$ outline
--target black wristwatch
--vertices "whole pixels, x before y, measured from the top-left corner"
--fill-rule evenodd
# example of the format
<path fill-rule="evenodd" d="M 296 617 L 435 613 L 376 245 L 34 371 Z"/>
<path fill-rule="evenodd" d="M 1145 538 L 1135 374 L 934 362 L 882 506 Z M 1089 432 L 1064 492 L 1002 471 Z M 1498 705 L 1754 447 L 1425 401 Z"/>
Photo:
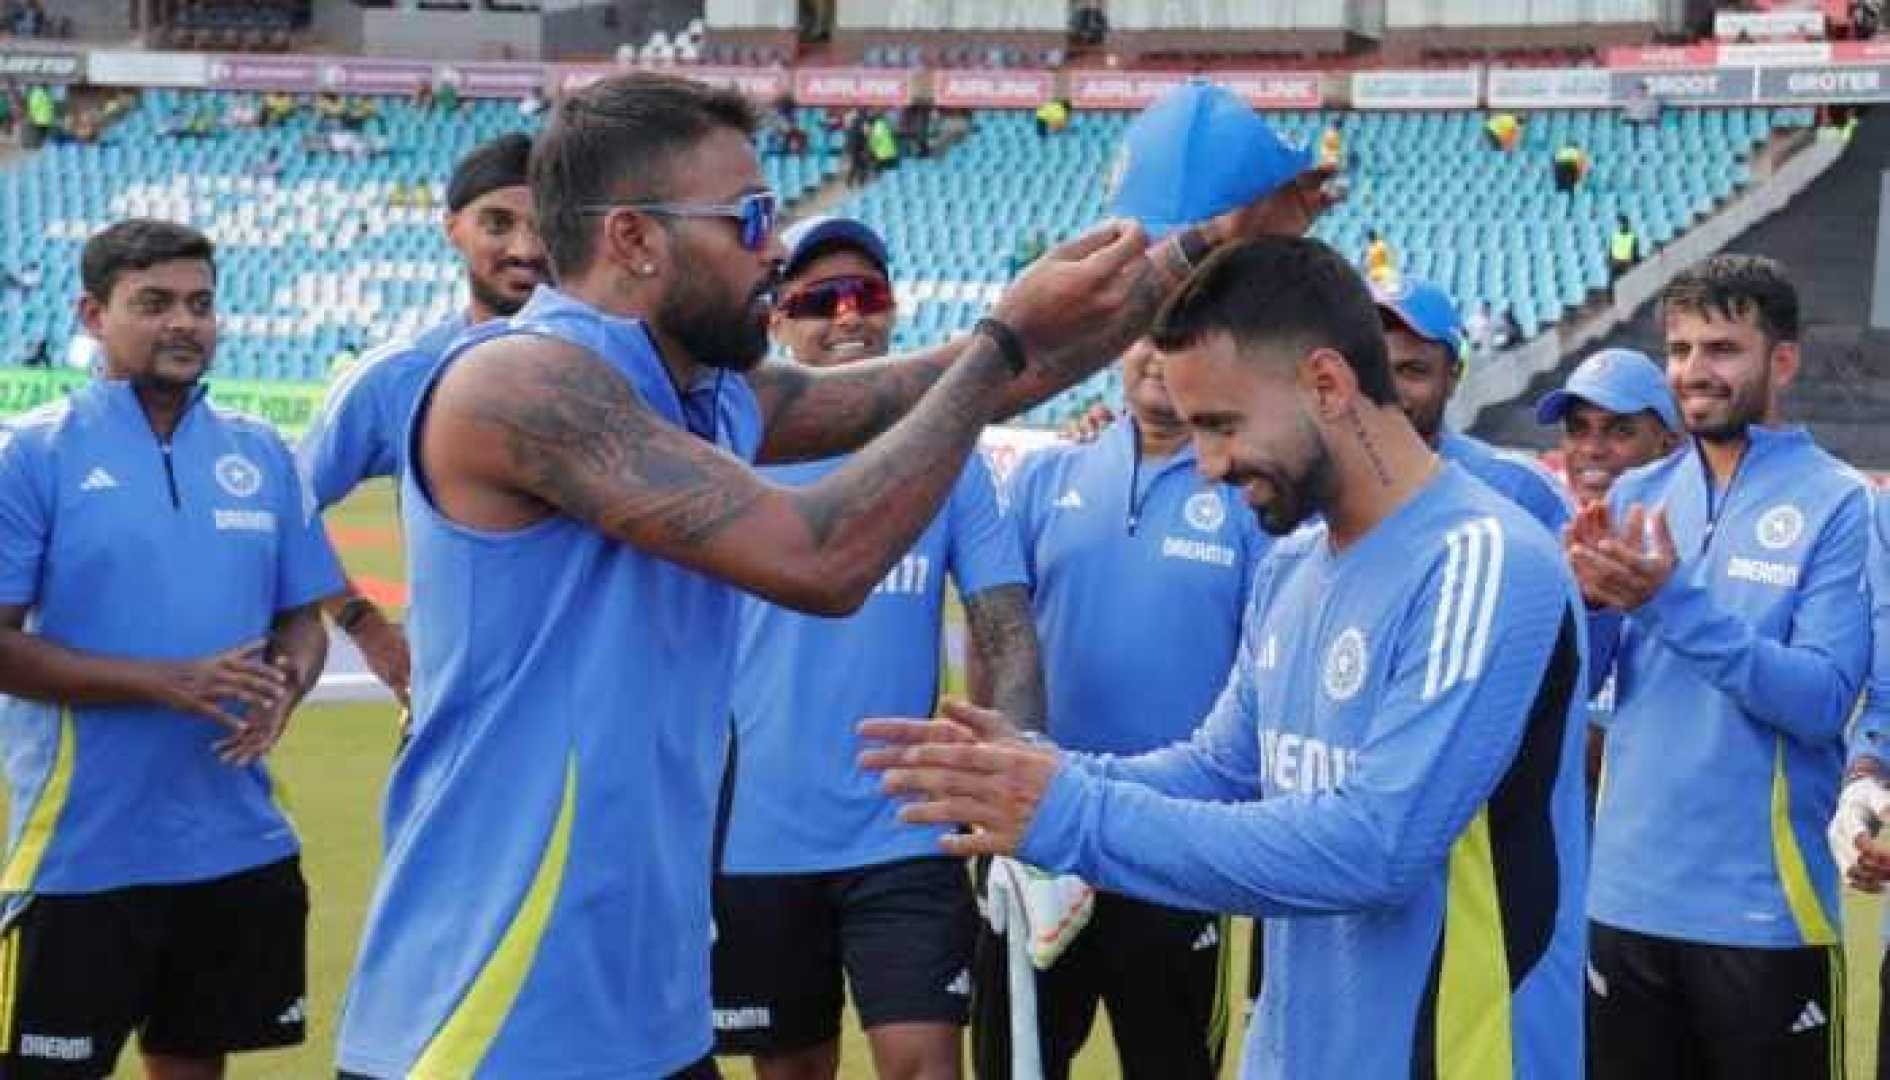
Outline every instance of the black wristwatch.
<path fill-rule="evenodd" d="M 1027 356 L 1021 339 L 1014 330 L 1002 321 L 992 317 L 980 318 L 974 325 L 972 333 L 983 335 L 995 345 L 1014 377 L 1022 375 L 1027 368 Z"/>

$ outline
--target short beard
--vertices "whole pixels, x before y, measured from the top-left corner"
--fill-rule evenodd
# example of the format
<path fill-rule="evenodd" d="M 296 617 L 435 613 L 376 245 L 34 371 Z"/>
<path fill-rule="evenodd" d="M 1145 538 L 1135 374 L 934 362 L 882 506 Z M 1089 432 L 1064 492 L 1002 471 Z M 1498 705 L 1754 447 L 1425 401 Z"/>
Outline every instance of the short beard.
<path fill-rule="evenodd" d="M 1275 485 L 1283 495 L 1290 491 L 1291 497 L 1285 501 L 1277 500 L 1260 517 L 1260 524 L 1265 531 L 1276 537 L 1290 535 L 1315 515 L 1323 515 L 1335 499 L 1337 492 L 1336 468 L 1330 455 L 1314 426 L 1302 417 L 1301 422 L 1312 449 L 1310 461 L 1290 485 Z"/>
<path fill-rule="evenodd" d="M 685 276 L 668 293 L 651 321 L 656 328 L 679 345 L 690 361 L 703 366 L 741 372 L 752 370 L 767 357 L 770 345 L 766 319 L 753 316 L 752 295 L 738 305 L 719 304 L 693 277 Z"/>
<path fill-rule="evenodd" d="M 525 299 L 514 299 L 510 294 L 498 290 L 477 277 L 469 276 L 468 281 L 470 294 L 475 303 L 493 313 L 495 317 L 508 318 L 517 314 L 529 300 L 531 294 L 527 293 Z"/>

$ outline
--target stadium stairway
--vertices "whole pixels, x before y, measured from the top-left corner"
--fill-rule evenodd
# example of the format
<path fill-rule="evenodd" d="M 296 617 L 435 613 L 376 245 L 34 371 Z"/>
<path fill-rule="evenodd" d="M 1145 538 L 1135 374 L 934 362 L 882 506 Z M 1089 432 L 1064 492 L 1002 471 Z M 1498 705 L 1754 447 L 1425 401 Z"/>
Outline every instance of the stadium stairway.
<path fill-rule="evenodd" d="M 1784 406 L 1790 420 L 1808 425 L 1821 444 L 1860 469 L 1890 469 L 1890 432 L 1881 421 L 1890 411 L 1890 332 L 1870 330 L 1868 321 L 1879 212 L 1879 188 L 1884 171 L 1890 168 L 1890 113 L 1867 114 L 1841 157 L 1786 207 L 1730 240 L 1725 251 L 1766 255 L 1781 260 L 1791 270 L 1801 296 L 1803 369 Z M 1534 423 L 1531 403 L 1562 382 L 1578 360 L 1603 347 L 1630 347 L 1660 358 L 1664 350 L 1655 303 L 1649 301 L 1609 335 L 1569 357 L 1512 402 L 1484 411 L 1473 431 L 1502 445 L 1546 447 L 1554 443 L 1557 434 Z"/>

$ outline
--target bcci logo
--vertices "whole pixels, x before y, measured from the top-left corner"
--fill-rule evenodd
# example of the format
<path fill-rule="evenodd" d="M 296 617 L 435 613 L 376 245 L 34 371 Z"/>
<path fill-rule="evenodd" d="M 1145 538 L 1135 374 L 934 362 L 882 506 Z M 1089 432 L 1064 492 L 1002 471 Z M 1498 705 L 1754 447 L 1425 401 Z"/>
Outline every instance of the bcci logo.
<path fill-rule="evenodd" d="M 1220 529 L 1225 519 L 1225 506 L 1221 494 L 1211 491 L 1198 493 L 1190 497 L 1184 505 L 1184 518 L 1192 528 L 1205 533 L 1214 533 Z"/>
<path fill-rule="evenodd" d="M 259 468 L 243 455 L 231 453 L 220 457 L 215 464 L 214 473 L 219 486 L 233 497 L 244 498 L 253 496 L 260 490 L 262 483 L 262 474 Z"/>
<path fill-rule="evenodd" d="M 1348 627 L 1337 636 L 1327 650 L 1323 674 L 1323 685 L 1327 696 L 1335 702 L 1347 701 L 1357 694 L 1365 680 L 1367 665 L 1366 645 L 1363 633 L 1357 627 Z"/>
<path fill-rule="evenodd" d="M 1794 544 L 1803 533 L 1804 519 L 1802 512 L 1795 506 L 1787 504 L 1769 509 L 1759 520 L 1756 530 L 1759 543 L 1768 550 L 1782 550 Z"/>

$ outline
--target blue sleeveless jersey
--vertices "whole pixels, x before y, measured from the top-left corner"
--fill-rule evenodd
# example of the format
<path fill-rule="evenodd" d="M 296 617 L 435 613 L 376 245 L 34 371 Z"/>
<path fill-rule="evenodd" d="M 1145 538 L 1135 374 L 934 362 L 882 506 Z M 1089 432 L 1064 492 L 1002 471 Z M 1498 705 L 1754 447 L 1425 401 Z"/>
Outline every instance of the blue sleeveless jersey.
<path fill-rule="evenodd" d="M 385 851 L 342 1021 L 339 1068 L 376 1077 L 638 1077 L 667 1075 L 710 1051 L 710 854 L 729 723 L 738 594 L 722 582 L 636 550 L 562 515 L 511 532 L 487 532 L 455 524 L 436 511 L 417 467 L 403 477 L 402 509 L 411 565 L 415 702 L 413 735 L 390 780 L 385 809 Z M 602 358 L 662 417 L 749 459 L 760 442 L 760 412 L 744 378 L 720 372 L 679 396 L 641 322 L 610 317 L 553 290 L 541 289 L 520 314 L 473 330 L 444 356 L 429 385 L 469 347 L 503 334 L 532 333 L 573 342 Z M 407 428 L 411 446 L 427 405 L 423 392 Z"/>

